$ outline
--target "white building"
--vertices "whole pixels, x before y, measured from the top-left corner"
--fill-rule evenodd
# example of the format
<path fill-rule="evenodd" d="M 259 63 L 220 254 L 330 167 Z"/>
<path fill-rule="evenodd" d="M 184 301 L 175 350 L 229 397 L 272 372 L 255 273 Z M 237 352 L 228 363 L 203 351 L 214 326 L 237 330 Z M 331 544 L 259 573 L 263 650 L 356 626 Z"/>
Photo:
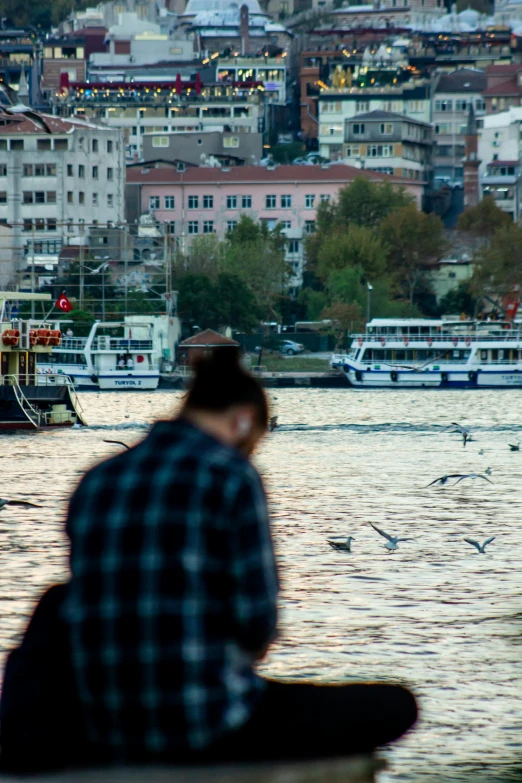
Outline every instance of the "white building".
<path fill-rule="evenodd" d="M 484 116 L 482 127 L 479 131 L 478 154 L 480 162 L 479 172 L 481 197 L 491 194 L 499 207 L 511 214 L 516 221 L 521 215 L 522 191 L 521 162 L 522 156 L 522 107 L 513 107 L 506 111 Z"/>
<path fill-rule="evenodd" d="M 264 87 L 267 102 L 279 105 L 285 105 L 287 97 L 286 83 L 288 70 L 285 56 L 272 58 L 266 57 L 252 57 L 248 58 L 236 57 L 228 59 L 220 59 L 217 66 L 216 73 L 217 80 L 222 83 L 233 82 L 261 82 Z"/>
<path fill-rule="evenodd" d="M 21 231 L 21 240 L 27 256 L 35 260 L 40 257 L 58 256 L 62 245 L 67 244 L 74 238 L 86 236 L 90 224 L 120 223 L 124 217 L 124 196 L 125 168 L 122 132 L 102 125 L 71 119 L 65 120 L 31 111 L 25 114 L 0 113 L 0 221 L 11 225 Z"/>

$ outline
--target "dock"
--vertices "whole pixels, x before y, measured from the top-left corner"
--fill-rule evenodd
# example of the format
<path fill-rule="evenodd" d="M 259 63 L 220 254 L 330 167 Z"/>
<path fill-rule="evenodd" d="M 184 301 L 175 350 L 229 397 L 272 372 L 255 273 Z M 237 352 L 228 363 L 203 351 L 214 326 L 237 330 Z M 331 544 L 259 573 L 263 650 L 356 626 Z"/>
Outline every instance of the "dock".
<path fill-rule="evenodd" d="M 259 373 L 255 372 L 255 376 L 259 378 L 263 386 L 267 388 L 317 388 L 332 389 L 349 388 L 349 384 L 344 374 L 328 372 L 263 372 Z M 160 388 L 164 390 L 170 389 L 177 390 L 186 388 L 190 375 L 186 373 L 180 374 L 175 372 L 170 374 L 160 374 Z"/>
<path fill-rule="evenodd" d="M 265 763 L 250 765 L 191 767 L 154 767 L 101 768 L 86 770 L 71 770 L 53 774 L 33 775 L 27 778 L 20 776 L 0 775 L 0 783 L 19 783 L 25 779 L 29 780 L 33 783 L 375 783 L 377 773 L 385 767 L 385 763 L 373 756 L 359 756 L 342 759 L 328 759 L 293 763 L 289 762 Z"/>

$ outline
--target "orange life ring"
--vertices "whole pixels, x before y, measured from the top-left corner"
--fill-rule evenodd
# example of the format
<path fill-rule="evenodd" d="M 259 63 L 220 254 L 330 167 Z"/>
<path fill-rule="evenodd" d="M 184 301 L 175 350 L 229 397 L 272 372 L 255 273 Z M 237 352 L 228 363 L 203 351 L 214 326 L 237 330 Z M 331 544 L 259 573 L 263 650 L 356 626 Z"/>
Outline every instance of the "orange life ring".
<path fill-rule="evenodd" d="M 37 330 L 30 330 L 29 333 L 29 338 L 30 346 L 36 346 L 37 344 L 38 337 Z"/>
<path fill-rule="evenodd" d="M 466 346 L 468 346 L 468 348 L 471 344 L 471 338 L 467 337 L 469 338 L 466 338 Z"/>
<path fill-rule="evenodd" d="M 383 336 L 380 340 L 382 346 L 384 347 L 386 343 L 385 339 Z"/>
<path fill-rule="evenodd" d="M 427 343 L 427 344 L 430 348 L 431 346 L 433 343 L 433 342 L 432 338 L 428 338 Z"/>
<path fill-rule="evenodd" d="M 60 330 L 50 330 L 49 343 L 49 345 L 54 346 L 59 346 L 61 342 L 62 334 Z"/>
<path fill-rule="evenodd" d="M 37 336 L 37 340 L 36 345 L 47 346 L 51 343 L 50 342 L 51 330 L 45 329 L 38 329 L 36 332 Z"/>
<path fill-rule="evenodd" d="M 2 341 L 5 346 L 18 346 L 20 339 L 20 331 L 16 329 L 10 329 L 2 332 Z"/>

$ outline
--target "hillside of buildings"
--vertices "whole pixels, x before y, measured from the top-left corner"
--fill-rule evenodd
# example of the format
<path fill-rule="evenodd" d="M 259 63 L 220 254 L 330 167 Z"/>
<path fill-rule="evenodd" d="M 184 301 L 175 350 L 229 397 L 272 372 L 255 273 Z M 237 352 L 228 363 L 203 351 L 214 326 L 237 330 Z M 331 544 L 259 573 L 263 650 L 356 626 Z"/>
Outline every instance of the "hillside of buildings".
<path fill-rule="evenodd" d="M 509 0 L 471 7 L 445 6 L 443 0 L 378 0 L 370 6 L 312 0 L 248 0 L 241 6 L 228 0 L 110 0 L 91 7 L 88 2 L 33 4 L 5 0 L 0 23 L 0 288 L 70 292 L 78 318 L 118 317 L 127 312 L 160 312 L 175 298 L 186 325 L 256 331 L 261 324 L 324 320 L 334 332 L 350 330 L 372 315 L 503 312 L 522 284 L 517 262 L 521 203 L 522 73 L 522 4 Z"/>

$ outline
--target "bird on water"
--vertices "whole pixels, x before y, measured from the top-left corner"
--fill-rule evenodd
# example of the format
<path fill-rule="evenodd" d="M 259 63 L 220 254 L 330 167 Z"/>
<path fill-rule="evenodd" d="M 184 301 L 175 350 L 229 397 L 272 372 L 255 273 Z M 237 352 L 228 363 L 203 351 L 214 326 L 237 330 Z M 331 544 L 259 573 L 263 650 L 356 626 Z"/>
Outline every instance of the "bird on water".
<path fill-rule="evenodd" d="M 269 431 L 272 432 L 278 427 L 278 416 L 273 416 L 270 418 L 269 425 Z"/>
<path fill-rule="evenodd" d="M 4 509 L 8 505 L 24 507 L 30 507 L 41 508 L 41 506 L 37 504 L 26 501 L 13 500 L 5 499 L 0 498 L 0 511 Z"/>
<path fill-rule="evenodd" d="M 508 444 L 511 451 L 520 451 L 520 441 L 516 443 L 518 444 Z"/>
<path fill-rule="evenodd" d="M 331 547 L 331 548 L 337 551 L 347 552 L 351 552 L 351 542 L 356 539 L 349 535 L 345 541 L 337 541 L 329 539 L 328 538 L 327 542 Z"/>
<path fill-rule="evenodd" d="M 113 444 L 119 445 L 128 450 L 130 450 L 131 447 L 125 443 L 120 441 L 114 440 L 104 439 L 104 442 L 108 443 Z"/>

